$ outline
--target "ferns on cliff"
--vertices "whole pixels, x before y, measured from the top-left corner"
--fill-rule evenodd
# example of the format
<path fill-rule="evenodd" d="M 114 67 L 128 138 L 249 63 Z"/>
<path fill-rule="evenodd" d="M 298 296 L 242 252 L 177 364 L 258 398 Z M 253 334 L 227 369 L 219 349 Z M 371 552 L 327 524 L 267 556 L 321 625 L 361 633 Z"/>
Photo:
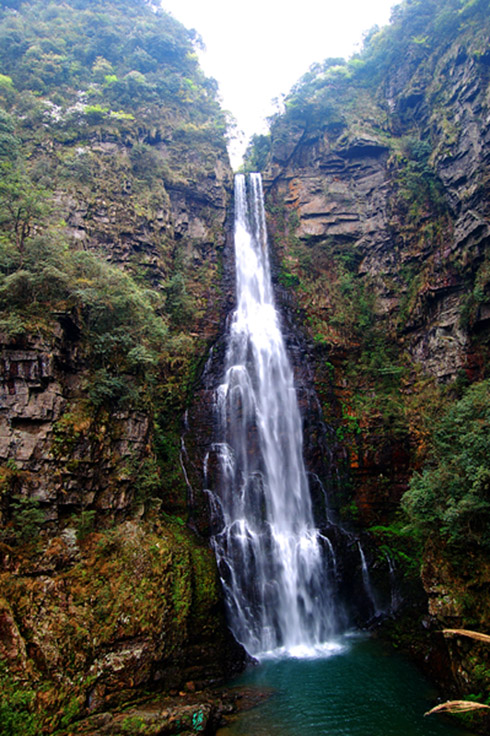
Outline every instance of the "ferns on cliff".
<path fill-rule="evenodd" d="M 35 736 L 40 732 L 41 727 L 40 720 L 34 712 L 34 705 L 36 693 L 33 689 L 19 686 L 19 684 L 11 674 L 6 663 L 0 659 L 0 736 Z"/>

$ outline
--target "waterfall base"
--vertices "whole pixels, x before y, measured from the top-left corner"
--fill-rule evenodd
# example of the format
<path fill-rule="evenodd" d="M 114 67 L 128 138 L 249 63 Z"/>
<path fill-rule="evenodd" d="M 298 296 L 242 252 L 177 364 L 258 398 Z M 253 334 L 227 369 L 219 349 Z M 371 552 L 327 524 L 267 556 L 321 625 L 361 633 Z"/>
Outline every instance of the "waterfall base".
<path fill-rule="evenodd" d="M 256 688 L 261 692 L 272 692 L 273 696 L 258 706 L 240 714 L 222 730 L 217 731 L 218 736 L 313 736 L 424 736 L 470 736 L 467 731 L 444 718 L 433 716 L 424 719 L 424 714 L 435 702 L 437 693 L 414 666 L 390 647 L 364 636 L 357 635 L 340 639 L 341 649 L 326 656 L 308 660 L 292 658 L 264 662 L 234 681 L 234 685 Z"/>

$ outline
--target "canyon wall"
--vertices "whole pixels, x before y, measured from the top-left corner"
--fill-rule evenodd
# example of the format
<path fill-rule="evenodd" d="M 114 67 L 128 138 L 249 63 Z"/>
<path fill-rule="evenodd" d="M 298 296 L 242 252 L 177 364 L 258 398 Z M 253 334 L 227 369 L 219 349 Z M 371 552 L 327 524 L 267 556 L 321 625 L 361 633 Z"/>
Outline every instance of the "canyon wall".
<path fill-rule="evenodd" d="M 226 626 L 215 561 L 206 541 L 187 529 L 189 488 L 181 464 L 183 417 L 206 351 L 221 329 L 228 297 L 220 281 L 232 176 L 224 139 L 225 119 L 215 98 L 216 84 L 202 75 L 194 55 L 193 36 L 171 17 L 142 1 L 2 4 L 0 11 L 1 58 L 0 93 L 1 240 L 0 357 L 2 399 L 0 409 L 0 603 L 2 714 L 25 734 L 66 728 L 79 719 L 110 710 L 148 690 L 175 692 L 189 682 L 189 692 L 222 678 L 244 659 Z M 19 682 L 24 683 L 25 698 L 15 700 Z"/>

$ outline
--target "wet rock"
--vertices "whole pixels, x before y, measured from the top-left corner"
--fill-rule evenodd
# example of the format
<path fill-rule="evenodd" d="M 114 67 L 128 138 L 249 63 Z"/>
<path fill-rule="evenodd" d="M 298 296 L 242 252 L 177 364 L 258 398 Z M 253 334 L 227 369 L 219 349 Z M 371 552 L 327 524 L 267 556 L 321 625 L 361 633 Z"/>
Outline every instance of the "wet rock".
<path fill-rule="evenodd" d="M 150 427 L 148 415 L 139 411 L 113 412 L 110 432 L 104 432 L 102 427 L 94 425 L 94 416 L 82 408 L 81 400 L 86 373 L 83 364 L 76 368 L 79 351 L 77 342 L 55 333 L 50 339 L 31 341 L 22 349 L 5 341 L 1 348 L 0 369 L 0 461 L 14 463 L 17 470 L 22 473 L 22 493 L 43 504 L 51 522 L 58 518 L 64 506 L 80 507 L 94 503 L 101 508 L 114 511 L 129 508 L 132 501 L 132 495 L 121 472 L 127 458 L 143 458 L 147 451 Z M 108 480 L 119 475 L 119 482 L 116 486 Z"/>

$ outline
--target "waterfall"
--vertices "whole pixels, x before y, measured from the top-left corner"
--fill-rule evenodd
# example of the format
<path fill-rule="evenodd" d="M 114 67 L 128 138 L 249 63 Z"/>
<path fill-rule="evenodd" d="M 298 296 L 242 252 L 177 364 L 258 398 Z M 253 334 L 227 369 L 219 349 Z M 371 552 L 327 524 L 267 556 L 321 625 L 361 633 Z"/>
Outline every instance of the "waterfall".
<path fill-rule="evenodd" d="M 373 587 L 372 586 L 368 567 L 365 555 L 360 541 L 357 541 L 361 564 L 362 578 L 366 595 L 371 603 L 374 617 L 377 617 L 383 613 L 379 608 L 377 602 Z"/>
<path fill-rule="evenodd" d="M 385 555 L 387 560 L 389 571 L 390 589 L 391 593 L 390 612 L 392 615 L 396 612 L 402 603 L 402 599 L 399 591 L 394 561 L 390 553 L 386 551 Z"/>
<path fill-rule="evenodd" d="M 274 302 L 270 273 L 261 178 L 259 174 L 237 175 L 235 182 L 235 217 L 236 307 L 229 330 L 224 378 L 216 397 L 220 437 L 212 449 L 218 461 L 220 479 L 215 489 L 210 490 L 212 512 L 219 529 L 213 540 L 233 633 L 250 653 L 259 657 L 271 651 L 299 656 L 310 656 L 336 645 L 331 641 L 335 633 L 337 616 L 333 600 L 335 569 L 332 544 L 316 530 L 303 455 L 302 424 L 292 374 Z"/>

